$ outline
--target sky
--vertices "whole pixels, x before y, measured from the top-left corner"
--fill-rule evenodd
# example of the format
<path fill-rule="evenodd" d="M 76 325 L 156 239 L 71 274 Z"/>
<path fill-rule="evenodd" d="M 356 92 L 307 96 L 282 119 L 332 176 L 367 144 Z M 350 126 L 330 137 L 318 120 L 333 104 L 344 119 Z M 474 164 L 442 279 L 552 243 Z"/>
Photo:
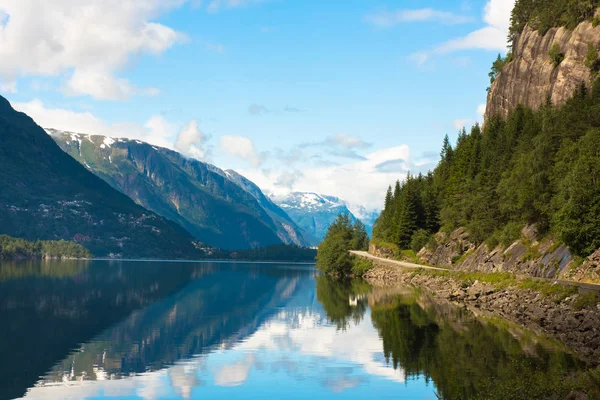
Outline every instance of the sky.
<path fill-rule="evenodd" d="M 283 194 L 292 191 L 307 191 L 340 197 L 350 203 L 373 209 L 381 208 L 387 186 L 411 173 L 425 172 L 436 164 L 444 135 L 456 138 L 459 128 L 481 121 L 485 106 L 489 67 L 498 54 L 506 52 L 510 12 L 515 0 L 349 0 L 343 1 L 281 0 L 0 0 L 0 92 L 16 109 L 27 113 L 42 127 L 76 132 L 139 139 L 227 169 L 234 169 L 258 184 L 266 193 Z"/>

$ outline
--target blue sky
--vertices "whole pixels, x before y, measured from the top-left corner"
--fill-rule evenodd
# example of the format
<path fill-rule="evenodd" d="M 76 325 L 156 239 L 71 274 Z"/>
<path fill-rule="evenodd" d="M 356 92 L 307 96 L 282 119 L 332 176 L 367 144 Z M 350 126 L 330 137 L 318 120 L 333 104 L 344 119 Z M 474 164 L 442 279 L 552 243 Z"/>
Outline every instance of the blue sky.
<path fill-rule="evenodd" d="M 410 171 L 425 170 L 433 165 L 445 133 L 455 137 L 458 127 L 478 121 L 484 104 L 491 61 L 504 50 L 512 0 L 385 1 L 215 0 L 0 0 L 0 91 L 17 109 L 27 112 L 43 127 L 139 139 L 170 148 L 226 169 L 233 168 L 252 179 L 267 192 L 282 193 L 292 190 L 310 191 L 339 196 L 353 203 L 375 208 L 380 206 L 387 185 Z"/>

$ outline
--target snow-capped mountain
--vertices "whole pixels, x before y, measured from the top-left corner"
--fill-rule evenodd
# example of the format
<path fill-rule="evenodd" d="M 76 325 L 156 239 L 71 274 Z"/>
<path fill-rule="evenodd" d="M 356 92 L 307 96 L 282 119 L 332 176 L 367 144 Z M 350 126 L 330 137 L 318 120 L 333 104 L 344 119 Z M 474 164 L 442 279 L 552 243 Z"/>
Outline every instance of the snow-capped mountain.
<path fill-rule="evenodd" d="M 48 133 L 61 149 L 114 188 L 128 196 L 138 204 L 178 224 L 203 243 L 223 249 L 245 249 L 283 243 L 305 246 L 310 243 L 303 238 L 302 232 L 284 212 L 265 198 L 256 185 L 242 177 L 207 163 L 188 158 L 174 151 L 135 140 L 69 132 L 47 129 Z"/>
<path fill-rule="evenodd" d="M 329 226 L 332 224 L 339 214 L 348 214 L 354 222 L 358 219 L 364 222 L 369 232 L 371 231 L 374 218 L 376 218 L 375 213 L 370 212 L 363 207 L 351 207 L 361 216 L 359 217 L 353 212 L 345 201 L 336 197 L 307 192 L 293 192 L 287 195 L 272 195 L 271 199 L 283 209 L 296 223 L 301 228 L 313 237 L 313 244 L 316 245 L 321 242 L 325 235 Z"/>

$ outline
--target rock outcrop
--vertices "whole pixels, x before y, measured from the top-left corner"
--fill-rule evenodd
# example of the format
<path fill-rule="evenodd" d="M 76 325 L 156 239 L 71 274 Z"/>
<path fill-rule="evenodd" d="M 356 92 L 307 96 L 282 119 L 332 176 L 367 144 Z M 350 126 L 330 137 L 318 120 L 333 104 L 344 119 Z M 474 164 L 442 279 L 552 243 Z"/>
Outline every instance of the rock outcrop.
<path fill-rule="evenodd" d="M 433 248 L 425 247 L 417 254 L 422 262 L 432 265 L 446 267 L 454 270 L 488 272 L 507 272 L 534 277 L 555 278 L 565 278 L 572 273 L 576 262 L 567 247 L 551 237 L 541 238 L 535 225 L 529 225 L 522 230 L 521 237 L 505 249 L 501 244 L 490 250 L 486 243 L 476 246 L 469 241 L 469 233 L 460 227 L 449 235 L 440 232 L 436 236 L 437 245 Z M 594 281 L 593 277 L 597 275 L 600 269 L 593 269 L 594 261 L 589 261 L 589 273 L 574 276 L 568 276 L 568 279 Z M 600 251 L 597 259 L 600 261 Z"/>
<path fill-rule="evenodd" d="M 515 39 L 512 50 L 512 61 L 506 64 L 492 85 L 487 100 L 486 119 L 496 115 L 504 118 L 518 105 L 524 105 L 536 109 L 547 102 L 549 97 L 553 104 L 562 104 L 571 97 L 582 82 L 589 86 L 591 78 L 589 69 L 585 64 L 589 43 L 600 49 L 600 26 L 594 27 L 591 22 L 584 21 L 572 31 L 563 27 L 551 29 L 543 36 L 537 31 L 527 26 Z M 556 67 L 549 55 L 549 51 L 556 42 L 565 58 Z"/>
<path fill-rule="evenodd" d="M 589 256 L 579 268 L 577 268 L 574 274 L 570 279 L 576 280 L 581 282 L 594 283 L 600 282 L 600 249 L 596 251 L 596 252 Z"/>

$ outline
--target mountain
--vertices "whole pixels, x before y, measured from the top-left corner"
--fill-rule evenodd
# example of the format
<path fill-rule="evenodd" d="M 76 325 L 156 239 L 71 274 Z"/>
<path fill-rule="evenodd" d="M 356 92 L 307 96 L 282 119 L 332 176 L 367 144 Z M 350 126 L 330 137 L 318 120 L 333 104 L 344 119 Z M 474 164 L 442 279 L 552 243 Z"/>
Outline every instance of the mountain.
<path fill-rule="evenodd" d="M 339 214 L 348 214 L 354 222 L 358 219 L 353 214 L 348 208 L 345 202 L 336 197 L 321 195 L 315 193 L 294 192 L 283 196 L 273 196 L 271 199 L 285 211 L 300 228 L 306 232 L 312 237 L 311 242 L 315 246 L 319 244 L 325 236 L 328 228 L 334 221 Z"/>
<path fill-rule="evenodd" d="M 215 166 L 185 157 L 175 151 L 158 147 L 136 140 L 121 139 L 59 131 L 48 129 L 50 135 L 63 150 L 116 189 L 124 193 L 140 205 L 179 224 L 202 242 L 223 249 L 243 249 L 261 247 L 282 243 L 305 244 L 296 240 L 299 230 L 290 223 L 288 232 L 282 222 L 284 218 L 271 209 L 265 211 L 257 199 L 258 195 L 251 194 L 231 179 L 232 173 L 226 173 Z"/>
<path fill-rule="evenodd" d="M 76 241 L 86 247 L 96 256 L 109 256 L 163 258 L 197 258 L 203 255 L 193 237 L 179 226 L 141 207 L 87 170 L 68 155 L 28 116 L 13 109 L 8 101 L 0 96 L 0 179 L 2 186 L 0 193 L 0 233 L 31 240 L 51 240 L 64 239 Z"/>
<path fill-rule="evenodd" d="M 229 179 L 237 184 L 248 193 L 253 196 L 260 205 L 269 215 L 275 223 L 277 227 L 277 232 L 280 239 L 288 244 L 296 244 L 302 246 L 309 246 L 312 240 L 311 236 L 304 232 L 296 224 L 285 211 L 284 211 L 269 198 L 265 196 L 259 187 L 251 181 L 233 170 L 226 170 L 225 173 Z"/>

